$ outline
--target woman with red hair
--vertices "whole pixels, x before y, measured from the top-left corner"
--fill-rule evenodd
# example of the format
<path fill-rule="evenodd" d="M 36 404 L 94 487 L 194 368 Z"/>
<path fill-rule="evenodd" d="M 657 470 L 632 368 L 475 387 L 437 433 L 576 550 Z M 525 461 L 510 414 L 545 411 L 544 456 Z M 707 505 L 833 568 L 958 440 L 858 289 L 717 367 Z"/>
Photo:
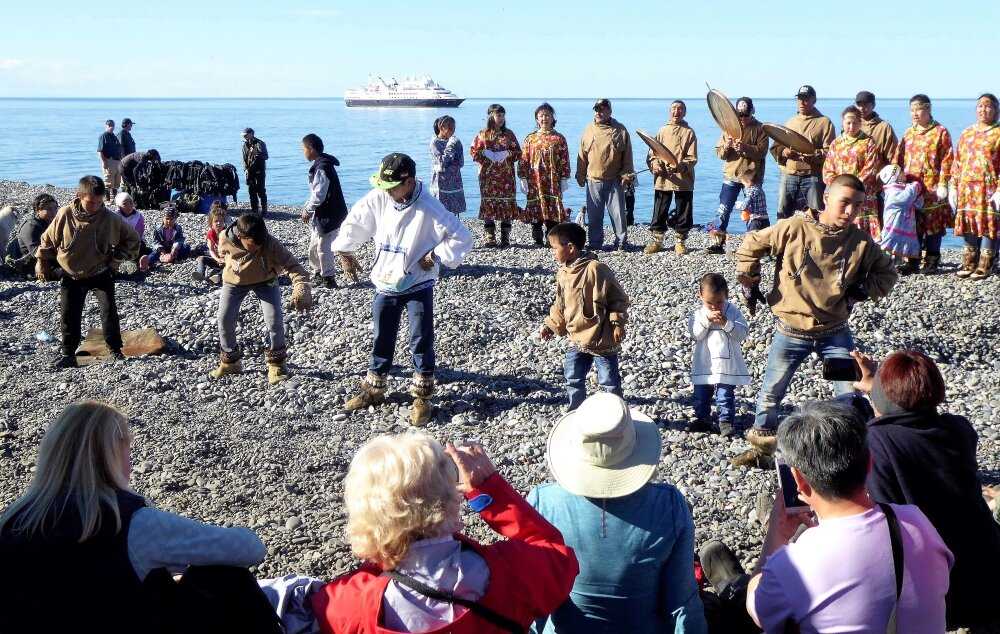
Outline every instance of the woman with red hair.
<path fill-rule="evenodd" d="M 969 627 L 973 631 L 992 631 L 1000 625 L 995 608 L 995 571 L 1000 569 L 1000 526 L 994 520 L 981 492 L 976 455 L 978 436 L 969 421 L 961 416 L 938 412 L 946 397 L 945 381 L 935 363 L 921 351 L 905 350 L 892 353 L 880 365 L 858 353 L 853 353 L 862 369 L 862 379 L 855 386 L 868 394 L 876 415 L 868 424 L 868 440 L 873 464 L 867 480 L 869 495 L 877 502 L 916 505 L 925 513 L 955 556 L 947 599 L 948 628 Z"/>

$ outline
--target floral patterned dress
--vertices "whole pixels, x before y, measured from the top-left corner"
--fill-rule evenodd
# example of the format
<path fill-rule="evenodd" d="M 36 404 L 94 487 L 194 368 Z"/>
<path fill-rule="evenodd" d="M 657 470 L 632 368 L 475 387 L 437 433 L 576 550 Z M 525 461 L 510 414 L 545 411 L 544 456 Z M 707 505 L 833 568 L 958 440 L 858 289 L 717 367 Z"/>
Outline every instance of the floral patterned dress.
<path fill-rule="evenodd" d="M 482 220 L 508 222 L 522 215 L 516 201 L 515 163 L 520 160 L 521 150 L 515 135 L 508 128 L 498 130 L 484 129 L 477 135 L 470 149 L 471 158 L 479 165 L 479 180 L 481 196 L 480 212 L 479 216 Z M 503 151 L 509 152 L 502 162 L 494 162 L 485 154 L 487 150 L 496 152 Z"/>
<path fill-rule="evenodd" d="M 956 147 L 956 156 L 952 170 L 952 186 L 956 188 L 956 206 L 955 235 L 970 235 L 997 239 L 1000 223 L 1000 212 L 992 208 L 989 201 L 997 190 L 1000 171 L 1000 124 L 982 127 L 976 124 L 963 131 Z"/>
<path fill-rule="evenodd" d="M 564 136 L 554 130 L 546 131 L 538 130 L 525 137 L 518 169 L 518 176 L 527 181 L 527 201 L 522 218 L 523 222 L 565 222 L 568 218 L 562 199 L 561 180 L 570 178 L 570 170 L 568 145 Z"/>
<path fill-rule="evenodd" d="M 833 141 L 826 155 L 823 167 L 823 181 L 828 187 L 836 176 L 843 174 L 853 174 L 861 180 L 865 188 L 865 198 L 861 210 L 855 215 L 854 224 L 871 235 L 874 240 L 879 241 L 881 234 L 881 220 L 879 215 L 877 195 L 879 188 L 877 177 L 877 168 L 879 160 L 878 149 L 871 137 L 863 133 L 856 138 L 843 134 Z"/>
<path fill-rule="evenodd" d="M 936 235 L 945 233 L 946 229 L 953 225 L 954 219 L 949 203 L 946 199 L 939 199 L 936 192 L 939 185 L 947 185 L 950 179 L 954 156 L 951 137 L 949 131 L 937 122 L 933 120 L 928 127 L 911 126 L 904 134 L 897 148 L 893 162 L 901 167 L 905 176 L 909 179 L 921 182 L 924 187 L 922 211 L 917 216 L 918 224 L 917 228 L 919 235 Z"/>
<path fill-rule="evenodd" d="M 461 142 L 453 136 L 446 140 L 435 137 L 430 143 L 430 150 L 433 174 L 431 182 L 430 191 L 443 205 L 447 209 L 453 213 L 460 214 L 466 211 L 466 204 L 461 173 L 461 169 L 464 165 L 464 154 Z"/>

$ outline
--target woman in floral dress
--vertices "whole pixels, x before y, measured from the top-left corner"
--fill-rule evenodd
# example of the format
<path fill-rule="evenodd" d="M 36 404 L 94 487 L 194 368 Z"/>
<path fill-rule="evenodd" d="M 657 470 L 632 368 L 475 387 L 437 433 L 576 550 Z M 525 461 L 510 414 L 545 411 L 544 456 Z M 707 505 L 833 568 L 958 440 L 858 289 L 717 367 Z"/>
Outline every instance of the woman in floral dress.
<path fill-rule="evenodd" d="M 433 172 L 430 191 L 448 210 L 457 215 L 466 211 L 466 205 L 461 170 L 464 165 L 464 152 L 460 141 L 455 135 L 455 121 L 453 117 L 446 115 L 435 120 L 434 125 L 435 136 L 430 145 L 430 152 Z"/>
<path fill-rule="evenodd" d="M 515 163 L 520 160 L 521 150 L 515 135 L 505 126 L 505 109 L 500 104 L 489 105 L 486 126 L 476 137 L 470 149 L 471 158 L 479 165 L 479 180 L 481 196 L 480 217 L 484 222 L 486 236 L 485 247 L 497 247 L 496 222 L 500 221 L 501 229 L 500 247 L 508 248 L 512 221 L 521 214 L 516 202 Z"/>
<path fill-rule="evenodd" d="M 823 180 L 828 188 L 835 177 L 841 174 L 851 174 L 857 176 L 862 182 L 865 188 L 865 198 L 860 212 L 855 215 L 854 224 L 871 235 L 874 240 L 879 241 L 881 233 L 881 221 L 879 217 L 877 197 L 879 186 L 877 177 L 878 161 L 878 149 L 872 138 L 862 131 L 862 119 L 860 111 L 856 106 L 849 106 L 842 113 L 842 135 L 833 141 L 826 155 L 823 167 Z"/>
<path fill-rule="evenodd" d="M 940 247 L 947 228 L 953 225 L 954 219 L 948 200 L 948 187 L 954 157 L 950 133 L 945 127 L 932 118 L 930 98 L 919 93 L 910 99 L 910 107 L 912 125 L 904 134 L 898 145 L 893 162 L 901 167 L 905 178 L 921 182 L 924 186 L 922 211 L 917 216 L 917 231 L 924 254 L 922 273 L 930 273 L 938 269 L 940 261 Z M 915 263 L 908 263 L 912 269 Z"/>
<path fill-rule="evenodd" d="M 1000 226 L 1000 189 L 997 184 L 1000 173 L 1000 125 L 998 121 L 998 101 L 996 96 L 986 93 L 977 100 L 977 123 L 965 129 L 958 140 L 949 193 L 949 200 L 956 211 L 954 234 L 964 236 L 966 247 L 962 268 L 956 274 L 960 277 L 978 280 L 989 276 L 995 263 L 998 233 Z"/>
<path fill-rule="evenodd" d="M 532 224 L 532 235 L 536 245 L 541 246 L 545 244 L 545 232 L 553 226 L 568 219 L 563 200 L 563 192 L 567 189 L 570 170 L 568 147 L 565 137 L 554 129 L 556 122 L 554 110 L 547 102 L 535 109 L 535 119 L 539 129 L 525 137 L 518 169 L 522 190 L 527 197 L 523 220 Z"/>

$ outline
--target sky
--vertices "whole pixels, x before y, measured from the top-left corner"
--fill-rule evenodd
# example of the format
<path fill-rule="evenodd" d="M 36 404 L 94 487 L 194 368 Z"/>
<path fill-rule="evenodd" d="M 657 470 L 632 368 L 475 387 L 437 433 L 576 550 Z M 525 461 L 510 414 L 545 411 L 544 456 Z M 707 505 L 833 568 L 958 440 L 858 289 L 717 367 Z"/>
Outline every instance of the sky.
<path fill-rule="evenodd" d="M 706 81 L 729 94 L 790 98 L 801 84 L 814 84 L 821 97 L 849 97 L 862 85 L 885 99 L 925 92 L 936 98 L 969 98 L 986 91 L 1000 92 L 1000 59 L 996 29 L 1000 19 L 1000 2 L 884 1 L 867 3 L 847 2 L 606 0 L 601 2 L 564 0 L 479 2 L 371 0 L 360 2 L 301 0 L 245 2 L 233 0 L 81 3 L 77 0 L 7 3 L 3 10 L 6 27 L 0 42 L 0 97 L 106 97 L 129 98 L 180 97 L 341 97 L 345 89 L 365 84 L 369 73 L 392 76 L 428 74 L 461 97 L 680 97 L 704 94 Z"/>

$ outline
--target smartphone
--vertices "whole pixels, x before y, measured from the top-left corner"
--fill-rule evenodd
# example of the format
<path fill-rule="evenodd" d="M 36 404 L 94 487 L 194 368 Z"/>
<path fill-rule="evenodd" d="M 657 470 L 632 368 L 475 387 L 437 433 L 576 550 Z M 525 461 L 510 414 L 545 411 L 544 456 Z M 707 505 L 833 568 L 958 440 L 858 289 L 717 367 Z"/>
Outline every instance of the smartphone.
<path fill-rule="evenodd" d="M 838 381 L 847 381 L 853 382 L 861 380 L 861 370 L 856 360 L 852 357 L 826 357 L 823 362 L 823 378 L 827 380 Z"/>
<path fill-rule="evenodd" d="M 798 513 L 804 508 L 808 508 L 807 504 L 798 498 L 799 492 L 790 468 L 780 457 L 776 457 L 775 460 L 779 488 L 783 498 L 786 513 Z"/>

